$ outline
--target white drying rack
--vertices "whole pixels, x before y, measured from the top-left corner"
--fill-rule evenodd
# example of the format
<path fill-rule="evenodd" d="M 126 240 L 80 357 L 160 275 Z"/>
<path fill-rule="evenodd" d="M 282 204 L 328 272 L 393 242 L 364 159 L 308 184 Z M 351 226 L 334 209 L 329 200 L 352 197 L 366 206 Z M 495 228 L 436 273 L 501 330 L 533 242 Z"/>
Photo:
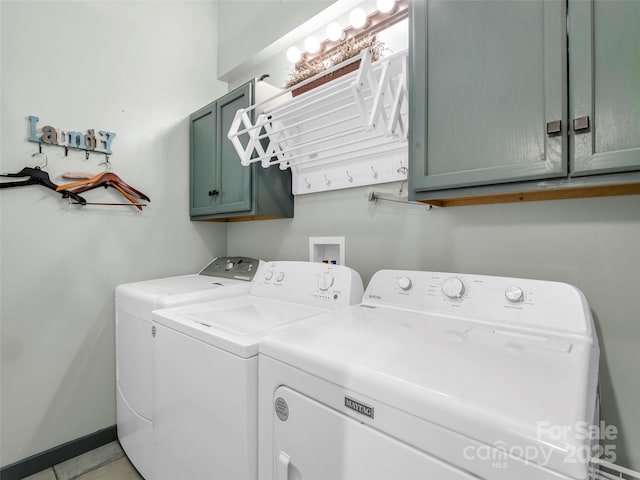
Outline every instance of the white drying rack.
<path fill-rule="evenodd" d="M 244 166 L 259 162 L 266 168 L 277 164 L 282 169 L 292 168 L 293 194 L 300 194 L 394 181 L 405 180 L 407 176 L 408 95 L 407 90 L 407 51 L 402 51 L 372 64 L 371 52 L 367 49 L 357 56 L 264 101 L 237 111 L 228 135 Z M 289 98 L 292 91 L 359 60 L 358 69 L 293 98 Z M 254 123 L 251 119 L 251 112 L 254 108 L 258 114 Z"/>
<path fill-rule="evenodd" d="M 591 463 L 589 480 L 640 480 L 640 473 L 599 459 L 592 459 Z"/>

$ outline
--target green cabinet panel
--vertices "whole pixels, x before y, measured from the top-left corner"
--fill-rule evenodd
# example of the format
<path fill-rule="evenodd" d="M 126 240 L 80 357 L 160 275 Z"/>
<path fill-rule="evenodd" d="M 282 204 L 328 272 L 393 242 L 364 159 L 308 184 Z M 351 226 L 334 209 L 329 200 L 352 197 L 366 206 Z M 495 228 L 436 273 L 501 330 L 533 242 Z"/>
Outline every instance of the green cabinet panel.
<path fill-rule="evenodd" d="M 290 170 L 281 171 L 278 167 L 262 168 L 258 162 L 244 167 L 227 135 L 237 110 L 253 105 L 255 94 L 255 80 L 252 80 L 194 113 L 190 117 L 190 215 L 193 220 L 222 221 L 233 220 L 245 220 L 293 217 L 293 197 L 291 189 L 291 175 Z"/>
<path fill-rule="evenodd" d="M 217 213 L 250 211 L 251 207 L 251 169 L 243 166 L 231 142 L 227 137 L 228 133 L 237 110 L 251 106 L 251 84 L 247 84 L 220 98 L 216 103 L 216 119 L 218 127 L 216 131 L 216 154 L 218 170 L 217 177 L 220 178 Z"/>
<path fill-rule="evenodd" d="M 214 158 L 215 146 L 213 133 L 216 129 L 216 118 L 215 102 L 190 115 L 190 212 L 191 216 L 212 214 L 216 213 L 215 197 L 210 194 L 217 183 L 215 164 L 210 160 Z"/>
<path fill-rule="evenodd" d="M 500 0 L 429 0 L 410 3 L 410 123 L 411 191 L 416 192 L 566 176 L 567 172 L 566 139 L 566 29 L 564 2 L 539 0 L 506 1 Z M 547 134 L 547 122 L 560 121 L 560 132 Z"/>
<path fill-rule="evenodd" d="M 573 175 L 585 175 L 640 170 L 640 2 L 624 0 L 569 0 L 569 22 L 570 110 L 572 119 L 588 117 L 589 121 L 584 124 L 586 128 L 576 130 L 571 137 L 572 157 L 571 171 Z"/>

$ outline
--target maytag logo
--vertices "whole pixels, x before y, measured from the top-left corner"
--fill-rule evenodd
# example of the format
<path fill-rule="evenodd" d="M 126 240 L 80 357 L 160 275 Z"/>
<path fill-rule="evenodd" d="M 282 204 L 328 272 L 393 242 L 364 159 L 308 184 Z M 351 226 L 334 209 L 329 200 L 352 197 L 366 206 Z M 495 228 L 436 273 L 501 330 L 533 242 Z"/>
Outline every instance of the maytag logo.
<path fill-rule="evenodd" d="M 345 406 L 361 414 L 369 417 L 373 419 L 374 417 L 374 408 L 351 398 L 345 395 Z"/>

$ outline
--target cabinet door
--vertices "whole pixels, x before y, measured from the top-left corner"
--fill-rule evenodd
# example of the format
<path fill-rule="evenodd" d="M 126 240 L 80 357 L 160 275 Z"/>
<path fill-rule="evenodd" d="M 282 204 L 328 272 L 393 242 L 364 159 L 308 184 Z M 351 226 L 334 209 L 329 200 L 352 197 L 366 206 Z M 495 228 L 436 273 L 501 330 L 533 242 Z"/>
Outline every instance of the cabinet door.
<path fill-rule="evenodd" d="M 245 167 L 241 165 L 240 160 L 231 142 L 227 137 L 232 122 L 238 110 L 251 105 L 252 89 L 252 83 L 248 83 L 217 100 L 216 117 L 217 125 L 216 142 L 217 176 L 219 180 L 219 193 L 217 197 L 217 213 L 223 213 L 247 211 L 251 209 L 252 205 L 251 177 L 252 167 Z"/>
<path fill-rule="evenodd" d="M 428 0 L 423 2 L 410 2 L 410 122 L 411 190 L 415 192 L 565 176 L 567 172 L 566 121 L 566 9 L 563 1 L 527 0 Z M 547 122 L 561 121 L 558 133 L 547 134 Z"/>
<path fill-rule="evenodd" d="M 215 195 L 211 194 L 217 189 L 216 172 L 214 160 L 215 151 L 216 111 L 214 102 L 191 115 L 190 120 L 190 215 L 195 216 L 212 214 L 216 212 Z"/>
<path fill-rule="evenodd" d="M 624 0 L 569 0 L 569 21 L 570 106 L 571 118 L 575 120 L 572 138 L 572 157 L 571 170 L 573 175 L 582 175 L 623 171 L 640 170 L 640 2 Z"/>

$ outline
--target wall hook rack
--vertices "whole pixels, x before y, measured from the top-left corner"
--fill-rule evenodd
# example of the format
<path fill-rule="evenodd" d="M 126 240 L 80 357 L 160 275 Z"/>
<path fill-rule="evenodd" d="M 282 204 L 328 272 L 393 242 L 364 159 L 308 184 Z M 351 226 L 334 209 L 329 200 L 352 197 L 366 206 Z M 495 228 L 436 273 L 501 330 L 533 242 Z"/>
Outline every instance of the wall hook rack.
<path fill-rule="evenodd" d="M 46 125 L 41 128 L 38 127 L 39 116 L 28 115 L 29 129 L 28 141 L 38 143 L 40 152 L 42 152 L 42 144 L 64 148 L 67 157 L 70 149 L 85 151 L 85 159 L 88 160 L 90 153 L 97 153 L 112 154 L 111 145 L 117 133 L 111 131 L 90 129 L 83 132 L 79 131 L 64 130 L 50 125 Z"/>

